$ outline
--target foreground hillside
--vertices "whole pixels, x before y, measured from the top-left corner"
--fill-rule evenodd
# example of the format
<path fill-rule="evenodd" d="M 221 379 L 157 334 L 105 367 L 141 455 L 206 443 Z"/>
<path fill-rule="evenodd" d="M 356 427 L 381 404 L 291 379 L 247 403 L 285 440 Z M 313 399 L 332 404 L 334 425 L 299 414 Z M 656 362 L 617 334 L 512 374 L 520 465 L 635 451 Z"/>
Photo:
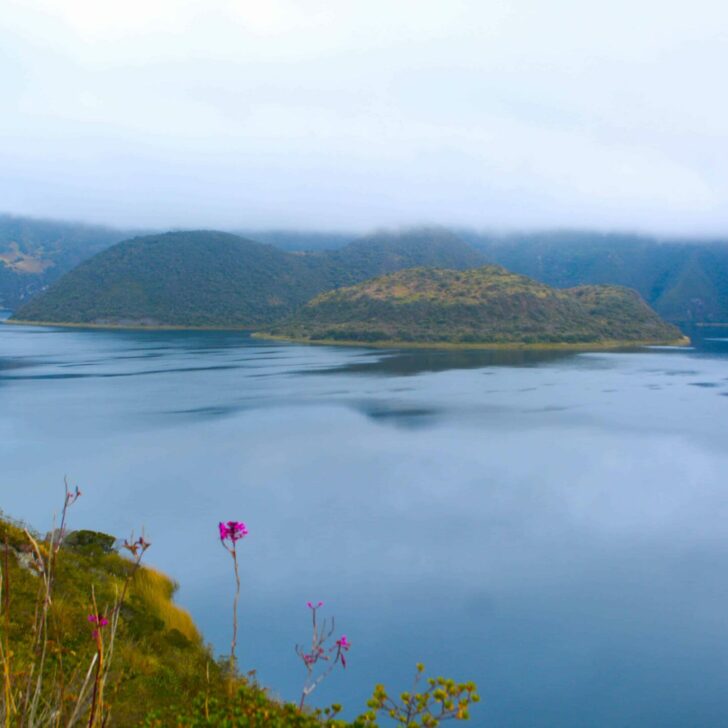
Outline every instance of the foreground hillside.
<path fill-rule="evenodd" d="M 113 548 L 114 537 L 88 531 L 71 533 L 66 544 L 56 552 L 39 534 L 30 533 L 39 545 L 37 553 L 22 527 L 0 515 L 2 614 L 2 647 L 7 658 L 9 688 L 16 687 L 21 695 L 23 682 L 29 671 L 37 672 L 40 667 L 36 629 L 40 594 L 44 584 L 43 573 L 51 573 L 53 580 L 53 593 L 47 622 L 45 676 L 48 689 L 60 670 L 67 684 L 62 726 L 69 719 L 74 707 L 73 698 L 79 692 L 78 675 L 83 675 L 96 650 L 89 621 L 93 587 L 98 608 L 108 614 L 108 607 L 127 579 L 131 580 L 121 615 L 115 654 L 115 666 L 109 678 L 115 689 L 112 725 L 131 726 L 139 724 L 150 710 L 172 703 L 191 707 L 193 696 L 204 690 L 206 670 L 211 667 L 211 688 L 216 694 L 225 691 L 220 671 L 188 614 L 173 603 L 174 583 L 155 570 L 143 568 L 135 572 L 132 561 L 119 555 Z M 6 715 L 4 725 L 21 725 L 22 706 L 16 699 L 14 717 Z M 1 713 L 8 713 L 7 697 L 0 700 Z M 42 685 L 44 701 L 52 698 Z M 37 725 L 51 725 L 38 718 Z"/>
<path fill-rule="evenodd" d="M 634 291 L 617 287 L 589 286 L 566 290 L 554 289 L 521 275 L 514 274 L 499 266 L 485 266 L 465 271 L 434 269 L 409 269 L 318 296 L 301 309 L 297 315 L 271 330 L 272 335 L 315 341 L 327 341 L 476 344 L 575 344 L 629 342 L 672 342 L 682 339 L 679 330 L 661 320 Z"/>
<path fill-rule="evenodd" d="M 311 254 L 295 254 L 229 234 L 211 231 L 179 232 L 137 238 L 117 244 L 83 263 L 18 311 L 14 318 L 22 321 L 104 325 L 255 328 L 286 317 L 318 293 L 412 265 L 444 265 L 460 268 L 481 264 L 483 256 L 455 237 L 442 231 L 422 229 L 392 236 L 380 235 L 360 240 L 337 251 Z"/>
<path fill-rule="evenodd" d="M 303 694 L 298 704 L 276 700 L 253 678 L 241 674 L 234 650 L 230 656 L 216 660 L 203 641 L 189 614 L 172 602 L 176 586 L 168 577 L 141 564 L 147 550 L 153 545 L 143 537 L 124 541 L 121 548 L 114 536 L 92 531 L 67 531 L 64 526 L 70 508 L 82 494 L 67 487 L 60 528 L 44 536 L 0 514 L 0 722 L 3 726 L 87 728 L 222 728 L 377 728 L 377 714 L 399 716 L 397 723 L 406 726 L 437 726 L 442 719 L 468 720 L 470 706 L 479 701 L 476 685 L 438 677 L 429 679 L 424 691 L 401 701 L 391 699 L 383 685 L 377 685 L 363 713 L 351 722 L 337 718 L 342 706 L 318 709 L 303 702 L 335 667 L 345 668 L 351 643 L 343 635 L 332 645 L 331 632 L 317 632 L 314 610 L 313 648 L 295 650 L 302 663 Z M 244 522 L 219 523 L 221 543 L 234 555 L 237 541 L 248 534 Z M 417 665 L 416 674 L 421 678 L 425 666 Z M 238 635 L 236 615 L 233 634 Z"/>

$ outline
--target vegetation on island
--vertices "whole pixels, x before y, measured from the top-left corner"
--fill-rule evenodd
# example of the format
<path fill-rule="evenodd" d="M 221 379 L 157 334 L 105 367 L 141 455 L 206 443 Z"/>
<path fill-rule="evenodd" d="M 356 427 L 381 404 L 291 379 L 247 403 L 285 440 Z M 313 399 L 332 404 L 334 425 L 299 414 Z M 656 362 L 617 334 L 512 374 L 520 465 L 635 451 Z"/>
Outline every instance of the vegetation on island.
<path fill-rule="evenodd" d="M 456 267 L 465 267 L 482 261 L 481 257 L 465 244 L 438 230 L 422 230 L 399 236 L 391 241 L 376 238 L 355 243 L 341 250 L 306 254 L 295 254 L 229 234 L 209 231 L 181 232 L 141 237 L 120 243 L 100 253 L 67 274 L 47 291 L 24 306 L 14 316 L 16 320 L 72 324 L 233 328 L 256 328 L 286 317 L 318 293 L 343 285 L 361 281 L 383 272 L 411 265 L 447 264 Z"/>
<path fill-rule="evenodd" d="M 304 340 L 319 341 L 479 344 L 579 344 L 614 342 L 673 342 L 682 338 L 679 330 L 661 320 L 634 291 L 608 286 L 588 286 L 565 290 L 555 289 L 497 266 L 490 265 L 464 271 L 417 268 L 402 271 L 317 296 L 290 319 L 270 329 L 272 335 Z"/>
<path fill-rule="evenodd" d="M 4 728 L 76 727 L 205 728 L 375 728 L 379 725 L 432 728 L 447 720 L 468 720 L 471 706 L 479 701 L 476 685 L 439 677 L 423 680 L 424 666 L 417 664 L 414 688 L 395 697 L 382 685 L 376 685 L 364 711 L 350 722 L 341 718 L 342 707 L 310 708 L 305 701 L 336 668 L 345 668 L 352 644 L 345 635 L 334 635 L 333 622 L 318 617 L 324 602 L 308 603 L 312 632 L 308 646 L 295 647 L 303 668 L 301 700 L 296 704 L 279 701 L 255 681 L 254 671 L 240 673 L 236 651 L 240 582 L 238 570 L 239 544 L 248 534 L 247 526 L 238 520 L 218 524 L 218 538 L 234 561 L 234 585 L 231 654 L 215 658 L 187 613 L 172 601 L 176 585 L 166 576 L 141 563 L 152 544 L 143 536 L 119 542 L 113 536 L 93 531 L 69 531 L 69 513 L 82 491 L 66 487 L 59 528 L 44 536 L 0 513 L 0 725 Z"/>

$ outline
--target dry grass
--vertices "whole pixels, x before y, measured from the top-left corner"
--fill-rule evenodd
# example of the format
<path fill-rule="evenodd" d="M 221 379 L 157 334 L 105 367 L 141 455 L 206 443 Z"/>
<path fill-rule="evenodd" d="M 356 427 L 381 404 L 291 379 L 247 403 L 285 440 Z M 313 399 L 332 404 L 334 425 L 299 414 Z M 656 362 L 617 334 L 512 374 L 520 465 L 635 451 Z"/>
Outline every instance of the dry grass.
<path fill-rule="evenodd" d="M 201 642 L 201 637 L 189 613 L 172 602 L 172 597 L 177 588 L 176 583 L 163 573 L 149 567 L 145 567 L 138 570 L 130 586 L 130 594 L 140 597 L 150 609 L 154 611 L 156 616 L 164 622 L 167 630 L 175 629 L 187 638 L 190 642 L 197 643 Z"/>

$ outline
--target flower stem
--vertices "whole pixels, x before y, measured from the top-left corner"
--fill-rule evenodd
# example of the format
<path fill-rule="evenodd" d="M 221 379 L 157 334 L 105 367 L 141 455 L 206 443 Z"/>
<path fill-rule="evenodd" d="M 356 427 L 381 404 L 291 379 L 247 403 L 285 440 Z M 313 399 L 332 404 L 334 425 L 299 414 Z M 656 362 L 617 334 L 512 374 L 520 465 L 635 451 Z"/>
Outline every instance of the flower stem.
<path fill-rule="evenodd" d="M 233 604 L 233 631 L 231 644 L 230 663 L 230 676 L 232 681 L 237 672 L 236 665 L 236 652 L 238 625 L 238 607 L 240 592 L 240 582 L 236 548 L 235 542 L 231 551 L 233 560 L 236 583 L 236 589 Z"/>

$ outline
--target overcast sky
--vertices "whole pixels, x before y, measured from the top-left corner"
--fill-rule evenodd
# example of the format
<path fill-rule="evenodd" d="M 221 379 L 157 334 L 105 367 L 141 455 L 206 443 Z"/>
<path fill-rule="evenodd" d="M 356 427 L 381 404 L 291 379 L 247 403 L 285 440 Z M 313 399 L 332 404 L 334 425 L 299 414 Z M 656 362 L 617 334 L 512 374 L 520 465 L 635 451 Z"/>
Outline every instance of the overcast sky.
<path fill-rule="evenodd" d="M 124 226 L 359 229 L 392 224 L 435 223 L 495 228 L 582 227 L 631 229 L 670 234 L 728 234 L 728 4 L 723 0 L 131 0 L 1 0 L 0 15 L 0 211 L 85 220 Z"/>

